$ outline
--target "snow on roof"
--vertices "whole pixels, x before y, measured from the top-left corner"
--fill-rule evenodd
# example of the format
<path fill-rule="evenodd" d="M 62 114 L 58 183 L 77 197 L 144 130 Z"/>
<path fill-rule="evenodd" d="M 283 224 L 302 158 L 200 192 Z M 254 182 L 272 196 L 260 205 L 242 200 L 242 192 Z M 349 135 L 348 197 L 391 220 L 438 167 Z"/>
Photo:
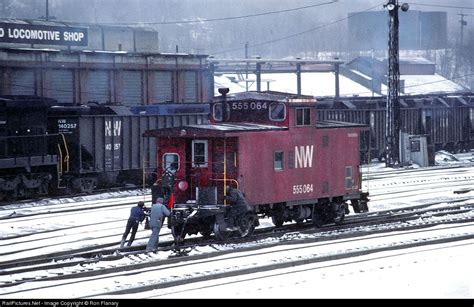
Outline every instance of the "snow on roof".
<path fill-rule="evenodd" d="M 232 93 L 236 93 L 245 91 L 245 82 L 240 83 L 236 83 L 231 80 L 230 78 L 223 75 L 220 76 L 216 75 L 214 77 L 214 95 L 217 96 L 221 94 L 218 91 L 219 88 L 229 88 L 231 94 Z"/>
<path fill-rule="evenodd" d="M 302 73 L 301 78 L 301 94 L 313 96 L 335 96 L 335 74 L 332 72 L 320 72 L 316 73 Z M 267 90 L 291 93 L 297 94 L 297 81 L 296 74 L 290 73 L 273 73 L 271 74 L 262 74 L 260 79 L 271 79 L 271 82 L 261 82 L 261 90 Z M 356 82 L 349 79 L 339 74 L 340 90 L 340 96 L 346 96 L 363 95 L 368 96 L 372 94 L 370 90 Z M 234 93 L 238 91 L 245 91 L 245 81 L 243 80 L 236 83 L 229 82 L 225 84 L 232 84 L 234 87 L 226 86 L 230 88 L 230 93 Z M 236 74 L 226 74 L 215 79 L 216 89 L 227 79 L 231 78 L 235 80 L 239 80 Z M 256 91 L 257 87 L 254 79 L 249 82 L 249 91 Z M 255 78 L 255 75 L 250 75 L 249 77 Z"/>
<path fill-rule="evenodd" d="M 467 90 L 462 86 L 437 74 L 434 75 L 401 75 L 399 79 L 404 81 L 404 94 L 409 95 L 423 94 L 442 93 L 464 92 Z M 387 87 L 382 84 L 382 92 L 385 93 L 387 92 Z"/>
<path fill-rule="evenodd" d="M 364 78 L 368 80 L 372 80 L 372 78 L 371 77 L 366 75 L 359 71 L 352 69 L 350 69 L 350 71 L 358 75 L 359 75 Z"/>

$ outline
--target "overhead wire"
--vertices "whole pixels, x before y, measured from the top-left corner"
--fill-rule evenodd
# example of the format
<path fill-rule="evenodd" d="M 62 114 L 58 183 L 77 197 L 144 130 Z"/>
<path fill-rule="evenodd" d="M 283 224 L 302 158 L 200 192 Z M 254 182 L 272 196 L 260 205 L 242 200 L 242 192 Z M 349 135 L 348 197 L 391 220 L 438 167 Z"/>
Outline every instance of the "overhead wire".
<path fill-rule="evenodd" d="M 248 47 L 256 47 L 285 40 L 306 34 L 335 24 L 346 20 L 354 16 L 364 13 L 382 5 L 382 2 L 376 5 L 362 11 L 354 13 L 346 17 L 333 21 L 329 23 L 308 29 L 304 31 L 285 36 L 275 39 L 263 42 L 253 44 L 249 44 Z M 237 48 L 230 49 L 214 52 L 210 52 L 211 55 L 213 55 L 231 52 L 245 49 L 245 47 L 235 47 Z"/>
<path fill-rule="evenodd" d="M 448 8 L 457 9 L 466 9 L 470 10 L 474 9 L 474 7 L 455 6 L 449 5 L 438 5 L 434 4 L 416 3 L 410 2 L 409 5 L 421 6 L 436 7 Z"/>
<path fill-rule="evenodd" d="M 289 12 L 301 10 L 318 7 L 325 5 L 332 4 L 337 2 L 337 0 L 331 0 L 333 1 L 320 3 L 317 4 L 299 7 L 288 9 L 258 13 L 238 16 L 234 16 L 217 18 L 202 19 L 188 20 L 173 21 L 163 22 L 145 22 L 123 23 L 100 23 L 106 25 L 161 25 L 180 24 L 201 23 L 208 22 L 223 21 L 250 18 L 269 15 Z"/>
<path fill-rule="evenodd" d="M 439 80 L 422 83 L 409 85 L 410 86 L 406 86 L 403 88 L 411 88 L 421 86 L 438 83 L 445 82 L 452 82 L 452 80 L 463 79 L 472 76 L 474 76 L 474 73 L 470 74 L 469 74 L 457 77 L 454 77 L 450 79 Z M 372 94 L 372 91 L 363 91 L 365 92 L 351 93 L 351 95 L 357 95 Z M 381 95 L 384 96 L 386 95 Z"/>

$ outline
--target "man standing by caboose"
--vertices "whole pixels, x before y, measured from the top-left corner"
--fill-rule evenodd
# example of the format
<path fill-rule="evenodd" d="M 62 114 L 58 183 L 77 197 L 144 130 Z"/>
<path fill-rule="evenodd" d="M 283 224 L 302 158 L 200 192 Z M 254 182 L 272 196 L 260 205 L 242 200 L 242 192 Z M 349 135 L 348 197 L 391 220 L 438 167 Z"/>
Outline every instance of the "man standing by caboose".
<path fill-rule="evenodd" d="M 140 223 L 144 220 L 145 216 L 144 209 L 144 202 L 140 201 L 137 205 L 131 209 L 131 212 L 128 220 L 127 223 L 125 231 L 122 237 L 120 248 L 123 248 L 127 237 L 131 229 L 132 232 L 129 240 L 127 246 L 130 247 L 135 237 L 138 227 L 139 223 Z"/>
<path fill-rule="evenodd" d="M 163 204 L 163 198 L 159 197 L 156 203 L 152 205 L 150 215 L 150 225 L 152 232 L 146 250 L 147 252 L 154 251 L 158 247 L 159 235 L 163 222 L 165 216 L 169 216 L 170 212 L 168 208 Z"/>

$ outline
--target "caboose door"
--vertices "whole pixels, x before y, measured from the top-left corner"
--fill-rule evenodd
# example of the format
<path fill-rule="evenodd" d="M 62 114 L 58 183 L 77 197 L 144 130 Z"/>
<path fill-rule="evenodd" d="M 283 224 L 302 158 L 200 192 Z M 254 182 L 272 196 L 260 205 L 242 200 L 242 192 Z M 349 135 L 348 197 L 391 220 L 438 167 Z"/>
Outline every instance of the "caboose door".
<path fill-rule="evenodd" d="M 224 139 L 218 139 L 214 142 L 213 151 L 212 176 L 216 186 L 217 186 L 217 195 L 218 203 L 223 203 L 224 189 L 226 185 L 232 185 L 236 187 L 235 183 L 238 179 L 238 138 L 226 138 Z M 224 163 L 224 155 L 225 157 L 225 166 Z"/>

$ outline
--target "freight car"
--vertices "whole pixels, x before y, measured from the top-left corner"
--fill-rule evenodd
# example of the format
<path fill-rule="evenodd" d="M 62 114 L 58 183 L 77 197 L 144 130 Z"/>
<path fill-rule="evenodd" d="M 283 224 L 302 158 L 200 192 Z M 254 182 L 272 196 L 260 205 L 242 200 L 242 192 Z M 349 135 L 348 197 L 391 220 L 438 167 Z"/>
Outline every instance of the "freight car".
<path fill-rule="evenodd" d="M 141 136 L 145 130 L 179 126 L 186 124 L 200 124 L 208 122 L 209 104 L 169 104 L 145 106 L 128 107 L 121 105 L 98 105 L 90 104 L 86 106 L 63 106 L 50 108 L 48 118 L 49 132 L 63 135 L 69 148 L 62 150 L 68 154 L 68 158 L 63 158 L 61 168 L 69 170 L 62 177 L 67 182 L 67 186 L 75 192 L 91 192 L 95 186 L 107 187 L 115 185 L 122 186 L 128 183 L 137 183 L 141 181 L 143 176 L 143 171 L 153 174 L 156 169 L 155 160 L 149 157 L 154 157 L 154 146 L 149 138 L 144 140 Z"/>
<path fill-rule="evenodd" d="M 61 141 L 57 134 L 47 134 L 47 110 L 54 102 L 53 100 L 26 96 L 2 96 L 0 100 L 0 199 L 14 199 L 31 195 L 44 195 L 48 193 L 49 186 L 58 173 L 58 156 L 52 146 L 59 145 Z"/>
<path fill-rule="evenodd" d="M 468 151 L 474 148 L 474 94 L 464 95 L 438 95 L 406 96 L 400 97 L 401 111 L 401 130 L 412 135 L 427 135 L 431 164 L 434 165 L 434 152 L 441 150 L 446 150 L 451 152 Z M 317 106 L 318 112 L 318 120 L 337 120 L 369 125 L 369 132 L 362 137 L 361 158 L 364 163 L 373 158 L 384 160 L 386 107 L 386 99 L 382 97 L 366 98 L 352 97 L 335 101 L 331 99 L 321 99 Z"/>
<path fill-rule="evenodd" d="M 155 160 L 149 158 L 155 147 L 149 139 L 140 137 L 145 130 L 178 126 L 185 124 L 199 124 L 208 122 L 209 104 L 170 104 L 130 107 L 121 105 L 107 104 L 98 105 L 93 103 L 85 105 L 58 104 L 56 100 L 27 96 L 4 96 L 0 101 L 0 200 L 32 197 L 38 194 L 44 195 L 56 191 L 90 193 L 95 187 L 120 186 L 127 183 L 140 184 L 142 180 L 144 172 L 152 178 L 156 170 Z"/>
<path fill-rule="evenodd" d="M 348 202 L 358 212 L 367 210 L 367 193 L 362 193 L 359 166 L 359 134 L 366 129 L 364 125 L 332 121 L 316 121 L 315 99 L 307 97 L 286 95 L 260 94 L 258 98 L 234 99 L 225 97 L 226 91 L 222 91 L 223 97 L 212 104 L 212 123 L 207 125 L 196 125 L 147 131 L 144 136 L 156 138 L 156 152 L 158 171 L 164 173 L 159 183 L 164 195 L 173 205 L 169 226 L 176 240 L 181 240 L 188 234 L 200 233 L 206 237 L 212 233 L 219 239 L 224 239 L 235 232 L 242 237 L 251 234 L 258 223 L 258 216 L 270 216 L 277 227 L 288 221 L 302 222 L 309 219 L 317 226 L 329 223 L 342 223 L 348 210 Z"/>

